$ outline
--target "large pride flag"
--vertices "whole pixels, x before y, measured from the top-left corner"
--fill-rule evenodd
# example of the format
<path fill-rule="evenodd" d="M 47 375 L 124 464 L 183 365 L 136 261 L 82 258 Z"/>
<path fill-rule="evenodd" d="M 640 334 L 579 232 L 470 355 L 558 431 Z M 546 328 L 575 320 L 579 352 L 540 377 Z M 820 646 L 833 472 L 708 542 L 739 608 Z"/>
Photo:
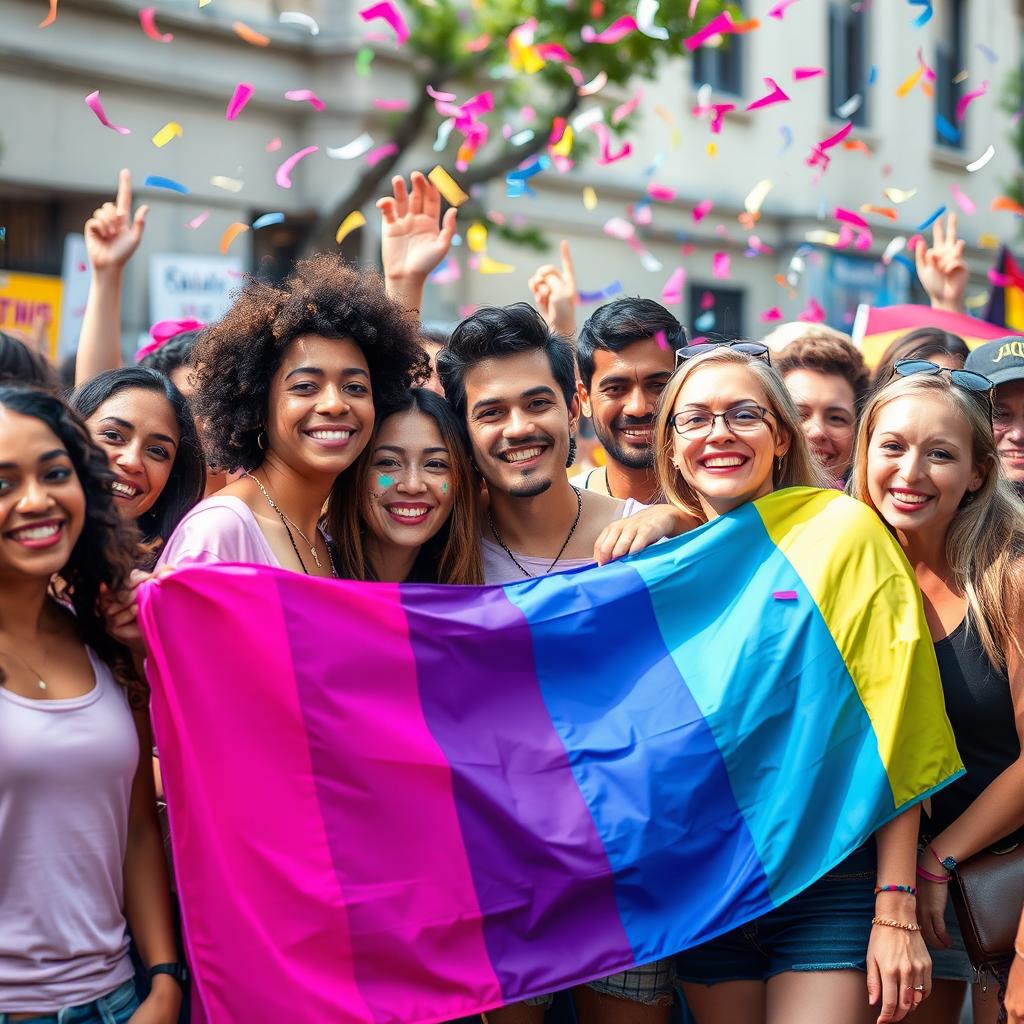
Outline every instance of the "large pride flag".
<path fill-rule="evenodd" d="M 867 507 L 837 492 L 793 488 L 760 499 L 687 535 L 620 562 L 500 587 L 447 587 L 318 580 L 285 571 L 232 565 L 184 568 L 143 588 L 141 615 L 150 648 L 154 713 L 189 957 L 205 1017 L 213 1022 L 290 1021 L 317 1024 L 442 1021 L 603 976 L 702 942 L 776 907 L 818 879 L 886 822 L 962 772 L 943 705 L 934 654 L 911 570 L 893 539 Z"/>

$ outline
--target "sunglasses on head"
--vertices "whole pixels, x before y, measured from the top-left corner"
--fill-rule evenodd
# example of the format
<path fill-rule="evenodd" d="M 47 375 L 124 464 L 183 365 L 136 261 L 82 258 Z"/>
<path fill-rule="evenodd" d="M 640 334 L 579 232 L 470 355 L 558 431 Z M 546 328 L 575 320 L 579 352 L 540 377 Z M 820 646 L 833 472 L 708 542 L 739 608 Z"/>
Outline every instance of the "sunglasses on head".
<path fill-rule="evenodd" d="M 716 350 L 720 348 L 729 348 L 751 357 L 761 359 L 771 365 L 769 348 L 762 343 L 739 340 L 725 340 L 723 341 L 707 341 L 697 345 L 686 346 L 676 350 L 676 364 L 677 368 L 684 362 Z"/>
<path fill-rule="evenodd" d="M 985 376 L 973 371 L 944 367 L 929 360 L 921 359 L 903 359 L 896 362 L 893 367 L 892 376 L 908 377 L 917 374 L 939 375 L 947 372 L 953 384 L 973 394 L 986 397 L 990 418 L 994 415 L 993 401 L 994 383 Z"/>

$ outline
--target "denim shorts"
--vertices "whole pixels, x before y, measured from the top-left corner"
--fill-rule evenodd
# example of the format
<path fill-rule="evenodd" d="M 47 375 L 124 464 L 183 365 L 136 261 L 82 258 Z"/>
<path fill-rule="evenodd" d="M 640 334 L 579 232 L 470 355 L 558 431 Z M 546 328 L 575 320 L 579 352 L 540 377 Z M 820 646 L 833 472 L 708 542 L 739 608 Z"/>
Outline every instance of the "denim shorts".
<path fill-rule="evenodd" d="M 585 987 L 597 992 L 649 1006 L 668 1006 L 674 1001 L 675 973 L 673 959 L 659 960 L 590 982 Z M 553 995 L 523 1000 L 526 1005 L 549 1006 L 553 999 Z"/>
<path fill-rule="evenodd" d="M 34 1017 L 18 1022 L 18 1024 L 126 1024 L 138 1007 L 139 1003 L 133 980 L 128 980 L 112 991 L 89 1003 L 63 1008 L 54 1014 L 46 1014 Z M 10 1014 L 0 1013 L 0 1024 L 9 1024 Z"/>
<path fill-rule="evenodd" d="M 749 923 L 677 955 L 676 968 L 680 981 L 709 985 L 730 981 L 747 980 L 764 981 L 778 974 L 791 971 L 812 972 L 851 969 L 866 971 L 866 955 L 875 903 L 876 849 L 873 837 L 839 865 L 797 896 Z"/>

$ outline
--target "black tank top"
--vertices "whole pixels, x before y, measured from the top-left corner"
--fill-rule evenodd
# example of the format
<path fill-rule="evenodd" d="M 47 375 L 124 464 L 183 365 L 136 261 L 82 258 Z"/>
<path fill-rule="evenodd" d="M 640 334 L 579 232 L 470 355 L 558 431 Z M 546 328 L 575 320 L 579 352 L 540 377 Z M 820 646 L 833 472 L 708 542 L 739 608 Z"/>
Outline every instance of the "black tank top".
<path fill-rule="evenodd" d="M 931 831 L 935 836 L 958 818 L 992 781 L 1020 756 L 1021 746 L 1015 726 L 1014 708 L 1007 673 L 995 668 L 985 653 L 978 634 L 966 618 L 949 636 L 935 643 L 946 709 L 966 771 L 966 775 L 932 796 Z"/>

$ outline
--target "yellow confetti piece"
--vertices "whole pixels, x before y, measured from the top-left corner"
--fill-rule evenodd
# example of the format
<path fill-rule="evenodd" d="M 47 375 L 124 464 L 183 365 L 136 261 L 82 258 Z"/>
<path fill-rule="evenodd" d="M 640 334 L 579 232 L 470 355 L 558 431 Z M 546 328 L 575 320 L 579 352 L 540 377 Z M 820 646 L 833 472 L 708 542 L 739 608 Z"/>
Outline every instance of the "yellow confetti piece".
<path fill-rule="evenodd" d="M 839 233 L 823 230 L 813 230 L 808 232 L 805 237 L 807 242 L 820 245 L 833 246 L 839 242 L 840 238 Z"/>
<path fill-rule="evenodd" d="M 551 153 L 555 156 L 568 157 L 572 150 L 574 138 L 573 128 L 568 124 L 564 130 L 563 135 L 557 143 L 551 147 Z"/>
<path fill-rule="evenodd" d="M 483 253 L 486 249 L 488 234 L 487 227 L 482 223 L 476 220 L 468 229 L 466 233 L 466 239 L 467 245 L 470 251 L 476 253 Z"/>
<path fill-rule="evenodd" d="M 708 157 L 712 158 L 712 159 L 716 157 L 718 148 L 716 143 L 710 141 L 707 145 L 706 150 Z"/>
<path fill-rule="evenodd" d="M 234 222 L 227 228 L 223 234 L 219 244 L 220 253 L 226 255 L 231 245 L 237 236 L 250 230 L 249 225 L 241 222 Z"/>
<path fill-rule="evenodd" d="M 983 248 L 990 249 L 999 249 L 1001 245 L 999 237 L 989 233 L 982 233 L 978 239 L 978 245 Z"/>
<path fill-rule="evenodd" d="M 907 201 L 915 196 L 918 190 L 915 188 L 908 190 L 903 190 L 892 187 L 884 189 L 884 196 L 891 202 L 897 205 Z"/>
<path fill-rule="evenodd" d="M 213 0 L 198 0 L 198 6 L 201 8 L 207 6 Z"/>
<path fill-rule="evenodd" d="M 458 207 L 467 201 L 469 197 L 441 165 L 436 165 L 427 176 L 429 181 L 434 185 L 449 204 L 454 207 Z"/>
<path fill-rule="evenodd" d="M 988 303 L 989 295 L 987 292 L 981 292 L 965 298 L 965 305 L 970 309 L 976 309 L 984 307 Z"/>
<path fill-rule="evenodd" d="M 156 147 L 161 148 L 177 137 L 180 137 L 183 133 L 182 127 L 178 122 L 171 121 L 166 124 L 153 136 L 151 141 Z"/>
<path fill-rule="evenodd" d="M 495 260 L 489 256 L 485 255 L 480 260 L 479 270 L 482 275 L 506 274 L 515 272 L 516 268 L 512 265 L 500 262 Z"/>
<path fill-rule="evenodd" d="M 764 179 L 754 186 L 754 187 L 747 196 L 744 203 L 746 211 L 750 214 L 758 214 L 767 196 L 774 186 L 773 180 L 768 179 Z"/>
<path fill-rule="evenodd" d="M 591 186 L 585 186 L 582 195 L 584 208 L 590 211 L 595 209 L 597 205 L 597 195 L 595 189 Z"/>
<path fill-rule="evenodd" d="M 901 84 L 896 91 L 897 97 L 902 98 L 906 97 L 921 78 L 922 74 L 922 68 L 918 67 L 915 71 L 910 74 Z"/>
<path fill-rule="evenodd" d="M 355 210 L 347 215 L 338 227 L 335 238 L 337 244 L 341 244 L 344 239 L 352 232 L 362 227 L 366 224 L 365 218 L 361 211 Z"/>
<path fill-rule="evenodd" d="M 244 186 L 244 181 L 237 179 L 219 175 L 210 178 L 210 184 L 216 187 L 229 192 L 236 193 L 240 192 Z"/>

